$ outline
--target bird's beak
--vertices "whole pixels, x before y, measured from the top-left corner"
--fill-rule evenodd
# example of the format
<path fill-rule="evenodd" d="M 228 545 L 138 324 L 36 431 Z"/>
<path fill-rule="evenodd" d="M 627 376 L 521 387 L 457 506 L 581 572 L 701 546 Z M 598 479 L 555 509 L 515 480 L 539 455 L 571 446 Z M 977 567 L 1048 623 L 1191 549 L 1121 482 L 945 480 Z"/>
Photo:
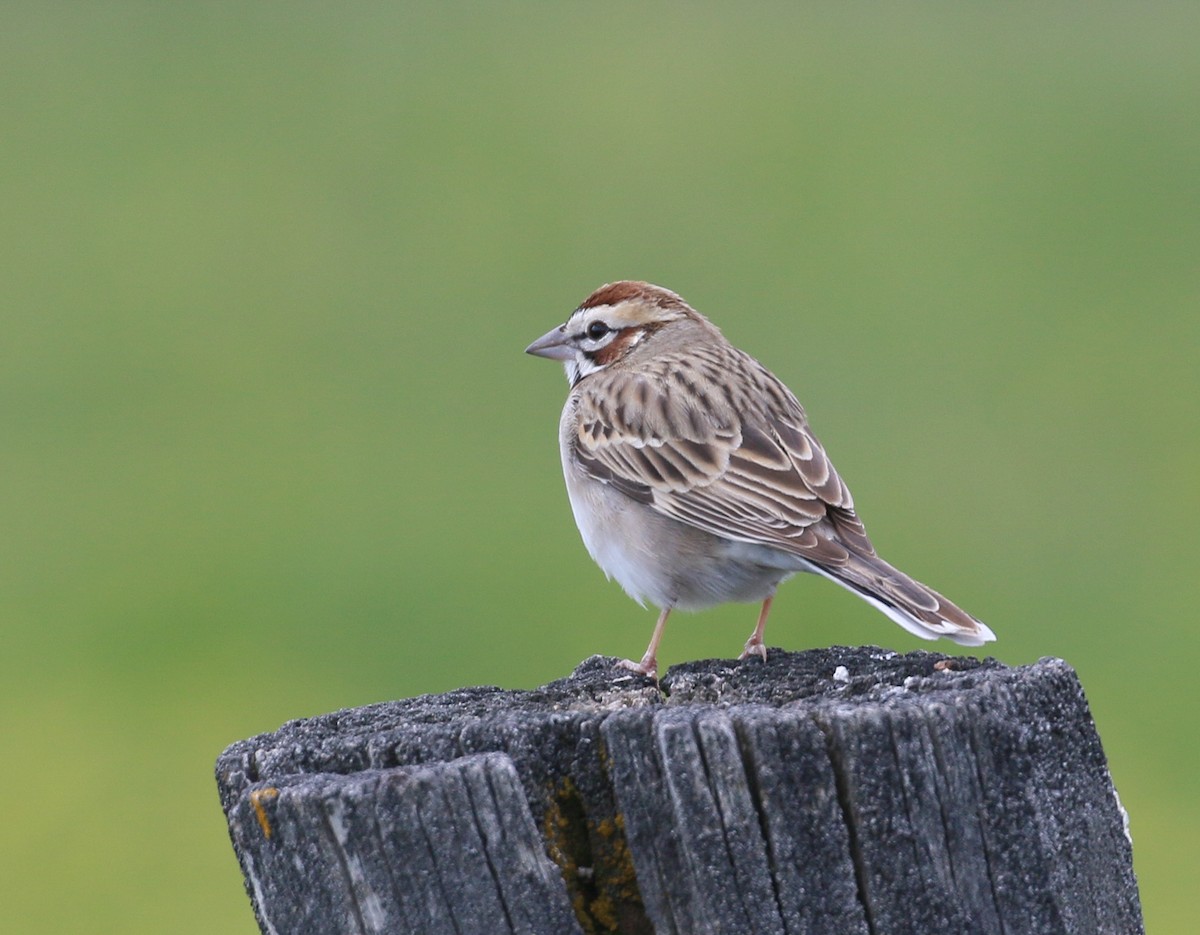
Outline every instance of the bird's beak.
<path fill-rule="evenodd" d="M 576 353 L 571 345 L 565 331 L 565 327 L 560 325 L 533 342 L 526 348 L 525 352 L 535 356 L 564 361 L 572 359 Z"/>

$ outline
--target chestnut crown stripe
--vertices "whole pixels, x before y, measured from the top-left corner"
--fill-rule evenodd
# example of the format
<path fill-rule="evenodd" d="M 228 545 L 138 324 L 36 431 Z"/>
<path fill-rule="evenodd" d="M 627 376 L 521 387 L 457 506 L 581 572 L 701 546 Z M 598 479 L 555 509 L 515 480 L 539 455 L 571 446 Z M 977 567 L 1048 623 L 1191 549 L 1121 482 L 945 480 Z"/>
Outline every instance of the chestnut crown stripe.
<path fill-rule="evenodd" d="M 579 305 L 580 310 L 606 306 L 614 306 L 626 301 L 637 300 L 662 308 L 672 308 L 682 311 L 693 311 L 679 295 L 665 289 L 645 282 L 635 281 L 621 281 L 600 286 Z"/>

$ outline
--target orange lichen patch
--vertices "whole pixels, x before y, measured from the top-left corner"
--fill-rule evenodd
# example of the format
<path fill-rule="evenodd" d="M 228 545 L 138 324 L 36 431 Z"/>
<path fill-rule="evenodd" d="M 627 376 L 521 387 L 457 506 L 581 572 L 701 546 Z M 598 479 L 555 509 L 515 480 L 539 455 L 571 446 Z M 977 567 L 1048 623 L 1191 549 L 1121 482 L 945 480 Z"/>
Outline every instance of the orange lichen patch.
<path fill-rule="evenodd" d="M 543 822 L 543 834 L 548 853 L 560 869 L 577 918 L 586 935 L 611 935 L 623 931 L 648 931 L 631 856 L 623 834 L 624 821 L 620 815 L 597 818 L 587 815 L 579 790 L 567 776 L 561 780 L 553 790 Z"/>
<path fill-rule="evenodd" d="M 586 850 L 586 841 L 580 838 L 586 835 L 585 822 L 581 800 L 577 789 L 570 777 L 564 777 L 549 798 L 549 804 L 543 820 L 543 835 L 549 854 L 569 881 L 578 875 L 581 850 Z"/>
<path fill-rule="evenodd" d="M 251 805 L 254 810 L 257 820 L 266 838 L 271 839 L 273 831 L 263 802 L 274 800 L 279 794 L 278 788 L 267 787 L 251 792 L 249 798 Z"/>
<path fill-rule="evenodd" d="M 569 803 L 578 800 L 578 795 L 572 780 L 568 777 L 563 780 L 550 798 L 550 802 L 543 819 L 543 836 L 550 857 L 559 867 L 565 878 L 569 879 L 577 873 L 576 861 L 573 856 L 574 849 L 569 846 L 569 839 L 572 829 L 572 822 L 566 813 Z"/>
<path fill-rule="evenodd" d="M 602 930 L 615 932 L 628 930 L 624 923 L 627 916 L 644 916 L 644 911 L 638 887 L 632 858 L 622 831 L 623 818 L 618 814 L 614 820 L 605 820 L 596 825 L 596 832 L 605 842 L 603 861 L 603 886 L 598 896 L 591 904 L 591 915 L 606 928 Z"/>

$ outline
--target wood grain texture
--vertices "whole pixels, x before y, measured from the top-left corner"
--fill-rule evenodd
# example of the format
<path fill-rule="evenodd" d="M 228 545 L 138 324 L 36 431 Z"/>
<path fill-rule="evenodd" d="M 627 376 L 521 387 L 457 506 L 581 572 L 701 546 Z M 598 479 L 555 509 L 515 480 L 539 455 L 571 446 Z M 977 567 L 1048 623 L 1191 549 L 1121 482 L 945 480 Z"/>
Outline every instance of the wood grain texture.
<path fill-rule="evenodd" d="M 1131 934 L 1143 931 L 1130 844 L 1093 721 L 1074 671 L 1057 659 L 1018 668 L 925 652 L 900 655 L 873 648 L 835 648 L 801 653 L 770 652 L 767 663 L 708 661 L 674 667 L 658 687 L 596 656 L 569 677 L 530 692 L 480 688 L 391 702 L 290 723 L 278 731 L 232 745 L 217 761 L 217 779 L 232 838 L 263 932 L 566 933 L 787 933 L 923 933 Z"/>

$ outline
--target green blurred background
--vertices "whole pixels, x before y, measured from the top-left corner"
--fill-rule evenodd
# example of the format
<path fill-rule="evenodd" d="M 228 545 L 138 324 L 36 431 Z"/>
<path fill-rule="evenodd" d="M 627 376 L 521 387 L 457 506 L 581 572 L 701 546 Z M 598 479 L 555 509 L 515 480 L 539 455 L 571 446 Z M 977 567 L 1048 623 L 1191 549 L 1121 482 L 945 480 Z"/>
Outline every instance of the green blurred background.
<path fill-rule="evenodd" d="M 603 281 L 644 277 L 679 291 L 794 387 L 851 488 L 882 553 L 989 621 L 1006 663 L 1061 655 L 1080 671 L 1130 820 L 1148 927 L 1162 933 L 1191 927 L 1198 860 L 1196 559 L 1200 296 L 1200 7 L 1144 4 L 696 5 L 4 4 L 0 12 L 0 194 L 3 330 L 0 336 L 0 749 L 4 758 L 0 928 L 7 932 L 256 932 L 216 798 L 211 764 L 224 745 L 302 715 L 464 685 L 533 686 L 564 674 L 589 653 L 639 655 L 654 621 L 603 578 L 580 546 L 561 485 L 554 428 L 566 387 L 559 367 L 521 352 Z M 768 642 L 793 649 L 841 642 L 926 647 L 838 588 L 807 577 L 783 588 Z M 734 606 L 672 621 L 663 662 L 737 653 L 753 622 L 753 608 Z"/>

